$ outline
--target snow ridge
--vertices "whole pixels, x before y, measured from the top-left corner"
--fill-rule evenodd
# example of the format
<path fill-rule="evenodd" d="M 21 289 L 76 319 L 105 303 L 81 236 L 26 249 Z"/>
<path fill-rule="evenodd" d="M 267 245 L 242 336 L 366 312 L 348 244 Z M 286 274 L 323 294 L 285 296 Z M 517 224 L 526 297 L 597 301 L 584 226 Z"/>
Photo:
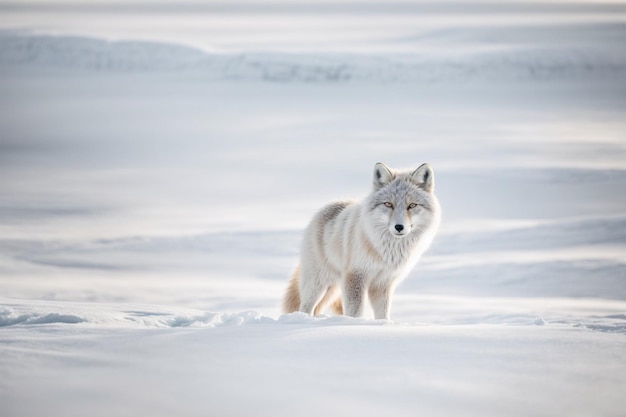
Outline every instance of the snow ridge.
<path fill-rule="evenodd" d="M 75 315 L 54 313 L 40 314 L 35 313 L 29 314 L 21 314 L 17 315 L 12 309 L 4 309 L 0 311 L 0 327 L 4 327 L 17 325 L 52 324 L 59 323 L 72 324 L 81 323 L 87 321 L 83 318 Z"/>
<path fill-rule="evenodd" d="M 591 331 L 626 334 L 626 316 L 618 314 L 584 317 L 534 317 L 525 313 L 515 314 L 504 312 L 482 316 L 458 316 L 445 322 L 433 323 L 409 323 L 342 316 L 319 315 L 314 317 L 300 312 L 285 314 L 275 318 L 263 315 L 255 311 L 248 311 L 236 313 L 207 312 L 198 310 L 160 306 L 149 306 L 135 305 L 136 309 L 128 310 L 129 305 L 66 303 L 39 301 L 22 302 L 6 299 L 4 303 L 6 307 L 0 308 L 0 327 L 43 325 L 73 325 L 80 324 L 93 329 L 138 328 L 148 329 L 177 328 L 207 328 L 238 327 L 254 325 L 287 325 L 333 327 L 338 326 L 394 326 L 407 327 L 437 325 L 466 326 L 470 325 L 539 326 L 561 326 L 587 329 Z"/>
<path fill-rule="evenodd" d="M 500 81 L 540 81 L 570 79 L 585 77 L 623 77 L 626 73 L 626 57 L 609 50 L 571 47 L 516 48 L 459 54 L 371 54 L 293 53 L 267 52 L 216 54 L 181 45 L 140 41 L 109 41 L 86 37 L 38 35 L 9 31 L 0 34 L 0 66 L 33 66 L 104 72 L 138 73 L 153 72 L 194 72 L 215 80 L 252 80 L 257 81 L 330 83 L 354 81 L 438 83 L 443 82 Z"/>
<path fill-rule="evenodd" d="M 320 315 L 315 317 L 299 312 L 282 315 L 276 319 L 262 315 L 253 311 L 238 313 L 207 313 L 196 316 L 177 316 L 167 321 L 171 327 L 216 327 L 239 326 L 254 324 L 282 324 L 331 325 L 379 325 L 392 324 L 393 322 L 386 320 L 372 320 L 361 318 L 354 318 L 346 316 L 336 316 Z"/>
<path fill-rule="evenodd" d="M 274 324 L 323 325 L 327 326 L 342 325 L 376 325 L 393 324 L 386 320 L 373 320 L 343 316 L 332 316 L 322 315 L 314 317 L 299 312 L 283 315 L 276 319 L 266 316 L 254 311 L 249 311 L 237 313 L 222 313 L 180 309 L 176 310 L 166 308 L 158 309 L 154 307 L 131 310 L 122 310 L 116 306 L 107 305 L 91 306 L 69 303 L 58 304 L 51 303 L 44 305 L 24 305 L 18 304 L 0 309 L 0 327 L 53 324 L 74 324 L 83 323 L 94 326 L 115 327 L 124 326 L 150 328 L 178 328 L 182 327 L 197 328 L 208 328 L 242 326 L 258 324 Z M 62 312 L 49 310 L 62 309 Z"/>

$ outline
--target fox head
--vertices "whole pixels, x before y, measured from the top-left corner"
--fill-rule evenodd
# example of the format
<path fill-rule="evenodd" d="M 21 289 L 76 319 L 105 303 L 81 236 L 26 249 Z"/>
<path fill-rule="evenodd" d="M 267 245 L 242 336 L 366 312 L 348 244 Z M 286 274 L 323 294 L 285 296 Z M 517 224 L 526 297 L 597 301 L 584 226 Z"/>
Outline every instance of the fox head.
<path fill-rule="evenodd" d="M 373 190 L 367 205 L 373 225 L 378 230 L 385 231 L 397 238 L 403 238 L 417 231 L 422 231 L 432 223 L 438 215 L 438 204 L 434 192 L 434 174 L 430 165 L 426 163 L 411 171 L 393 171 L 382 163 L 377 163 L 374 168 L 373 179 Z"/>

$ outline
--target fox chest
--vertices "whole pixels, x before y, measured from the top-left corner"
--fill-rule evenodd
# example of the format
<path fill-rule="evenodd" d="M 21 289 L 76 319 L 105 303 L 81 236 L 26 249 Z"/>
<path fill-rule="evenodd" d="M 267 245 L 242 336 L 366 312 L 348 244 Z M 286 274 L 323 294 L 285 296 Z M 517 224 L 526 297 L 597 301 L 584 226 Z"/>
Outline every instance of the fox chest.
<path fill-rule="evenodd" d="M 392 280 L 404 274 L 414 264 L 410 252 L 390 245 L 386 247 L 380 243 L 376 244 L 366 237 L 356 233 L 341 239 L 331 239 L 325 246 L 325 258 L 332 268 L 343 275 L 357 271 L 370 277 L 378 277 L 385 280 Z"/>

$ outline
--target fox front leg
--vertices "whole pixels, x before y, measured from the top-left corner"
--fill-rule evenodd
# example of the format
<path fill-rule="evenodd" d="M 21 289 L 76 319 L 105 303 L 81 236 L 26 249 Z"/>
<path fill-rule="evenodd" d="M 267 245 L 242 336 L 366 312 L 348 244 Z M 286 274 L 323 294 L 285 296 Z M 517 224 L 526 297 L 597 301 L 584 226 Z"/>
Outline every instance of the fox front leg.
<path fill-rule="evenodd" d="M 369 299 L 376 319 L 390 319 L 390 311 L 392 294 L 393 290 L 392 285 L 373 285 L 369 287 L 368 292 Z"/>
<path fill-rule="evenodd" d="M 363 301 L 365 293 L 365 280 L 363 274 L 356 272 L 351 272 L 346 276 L 342 290 L 343 294 L 344 314 L 353 317 L 359 317 L 363 315 Z"/>

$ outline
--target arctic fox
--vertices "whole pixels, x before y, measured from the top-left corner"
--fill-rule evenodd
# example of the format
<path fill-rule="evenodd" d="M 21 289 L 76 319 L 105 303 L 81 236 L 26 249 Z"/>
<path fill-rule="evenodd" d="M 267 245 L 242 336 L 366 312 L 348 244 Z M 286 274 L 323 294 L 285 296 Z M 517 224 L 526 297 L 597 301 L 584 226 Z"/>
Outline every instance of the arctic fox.
<path fill-rule="evenodd" d="M 290 280 L 283 304 L 284 313 L 299 311 L 311 314 L 320 314 L 329 306 L 335 313 L 357 317 L 363 315 L 365 296 L 369 298 L 376 319 L 389 319 L 392 294 L 396 284 L 406 277 L 433 240 L 440 223 L 440 207 L 434 192 L 434 174 L 430 165 L 424 164 L 412 171 L 393 171 L 380 162 L 374 167 L 372 192 L 360 203 L 345 201 L 331 203 L 320 210 L 306 229 L 302 244 L 300 264 Z"/>

